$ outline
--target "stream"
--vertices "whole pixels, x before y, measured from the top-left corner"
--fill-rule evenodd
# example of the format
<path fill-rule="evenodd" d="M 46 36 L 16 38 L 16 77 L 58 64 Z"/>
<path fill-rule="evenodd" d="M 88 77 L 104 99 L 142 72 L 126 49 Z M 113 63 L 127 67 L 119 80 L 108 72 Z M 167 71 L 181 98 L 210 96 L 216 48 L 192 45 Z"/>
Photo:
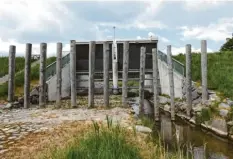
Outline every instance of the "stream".
<path fill-rule="evenodd" d="M 233 159 L 233 142 L 226 139 L 221 138 L 210 132 L 206 130 L 203 130 L 199 127 L 192 126 L 188 124 L 180 119 L 175 121 L 176 122 L 171 122 L 169 114 L 165 112 L 161 112 L 161 121 L 155 124 L 154 136 L 155 135 L 159 136 L 162 140 L 163 144 L 168 148 L 168 151 L 172 151 L 177 145 L 182 148 L 185 154 L 192 154 L 194 159 Z M 138 102 L 139 104 L 138 98 L 133 98 L 130 100 L 132 109 L 136 116 L 139 114 L 139 107 Z M 151 104 L 148 100 L 144 100 L 144 114 L 151 114 L 153 111 Z"/>
<path fill-rule="evenodd" d="M 161 117 L 161 122 L 156 124 L 155 129 L 155 134 L 160 136 L 163 142 L 168 148 L 168 150 L 172 151 L 174 149 L 175 145 L 179 145 L 179 146 L 184 148 L 185 146 L 184 152 L 185 150 L 187 154 L 187 151 L 193 155 L 194 159 L 233 159 L 233 144 L 232 142 L 222 138 L 218 137 L 212 133 L 210 132 L 200 130 L 200 128 L 194 127 L 184 122 L 178 120 L 175 122 L 171 122 L 169 116 L 162 112 Z"/>

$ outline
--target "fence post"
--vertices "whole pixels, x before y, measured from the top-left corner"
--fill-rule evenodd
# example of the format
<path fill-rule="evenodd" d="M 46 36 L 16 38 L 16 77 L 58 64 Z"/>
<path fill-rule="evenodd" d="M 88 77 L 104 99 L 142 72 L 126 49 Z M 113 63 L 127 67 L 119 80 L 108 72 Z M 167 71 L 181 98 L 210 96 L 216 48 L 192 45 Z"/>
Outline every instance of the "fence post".
<path fill-rule="evenodd" d="M 153 63 L 153 85 L 154 89 L 153 87 L 154 93 L 154 117 L 155 121 L 159 121 L 159 96 L 158 98 L 159 94 L 159 90 L 158 75 L 159 71 L 158 73 L 158 65 L 157 50 L 158 49 L 154 48 L 152 49 Z"/>
<path fill-rule="evenodd" d="M 9 73 L 8 78 L 8 102 L 13 102 L 14 98 L 15 81 L 15 58 L 16 50 L 16 46 L 12 45 L 11 45 L 9 49 L 9 62 L 8 75 Z"/>
<path fill-rule="evenodd" d="M 192 83 L 191 68 L 191 46 L 192 45 L 188 44 L 186 46 L 186 94 L 187 110 L 187 114 L 190 118 L 191 113 L 190 115 L 192 108 L 192 92 L 191 87 L 192 89 Z"/>
<path fill-rule="evenodd" d="M 41 43 L 40 46 L 40 78 L 39 82 L 40 86 L 39 89 L 40 87 L 39 94 L 39 106 L 40 108 L 44 108 L 45 106 L 45 98 L 46 100 L 45 96 L 46 82 L 45 76 L 46 62 L 47 45 L 46 43 Z"/>
<path fill-rule="evenodd" d="M 208 99 L 207 81 L 207 44 L 206 40 L 202 40 L 201 43 L 201 61 L 202 77 L 202 103 L 205 104 Z"/>
<path fill-rule="evenodd" d="M 77 106 L 77 101 L 76 103 L 77 98 L 76 83 L 76 42 L 75 40 L 71 40 L 70 43 L 70 71 L 71 87 L 71 106 L 72 108 L 76 108 Z"/>
<path fill-rule="evenodd" d="M 60 43 L 57 43 L 57 51 L 56 66 L 56 73 L 57 79 L 56 84 L 57 82 L 56 93 L 56 105 L 59 109 L 61 106 L 61 95 L 62 91 L 61 93 L 62 81 L 62 62 L 61 64 L 62 60 L 61 62 L 62 56 L 62 43 L 58 42 Z"/>
<path fill-rule="evenodd" d="M 127 107 L 127 98 L 128 94 L 127 96 L 128 90 L 127 84 L 128 82 L 128 70 L 129 54 L 129 42 L 127 41 L 125 41 L 123 45 L 123 76 L 122 91 L 122 103 L 124 107 Z"/>
<path fill-rule="evenodd" d="M 94 107 L 94 80 L 95 64 L 95 46 L 96 48 L 95 44 L 96 45 L 95 41 L 91 41 L 89 44 L 89 87 L 88 102 L 88 107 Z"/>
<path fill-rule="evenodd" d="M 31 58 L 32 48 L 32 44 L 28 43 L 26 45 L 25 63 L 24 78 L 24 108 L 29 108 L 30 106 L 30 82 L 31 66 Z"/>
<path fill-rule="evenodd" d="M 167 48 L 167 59 L 168 63 L 169 75 L 169 80 L 170 90 L 171 106 L 171 120 L 175 120 L 175 112 L 174 108 L 175 110 L 174 103 L 174 82 L 173 73 L 173 69 L 172 58 L 171 45 L 168 45 Z"/>
<path fill-rule="evenodd" d="M 140 77 L 139 92 L 139 109 L 140 113 L 138 114 L 142 114 L 143 113 L 144 103 L 144 89 L 145 73 L 145 61 L 146 53 L 146 49 L 145 47 L 141 47 L 140 52 Z"/>
<path fill-rule="evenodd" d="M 109 57 L 110 51 L 109 44 L 108 42 L 104 42 L 103 45 L 103 58 L 104 58 L 103 62 L 104 70 L 103 68 L 104 72 L 103 74 L 104 76 L 104 105 L 105 107 L 109 107 Z"/>

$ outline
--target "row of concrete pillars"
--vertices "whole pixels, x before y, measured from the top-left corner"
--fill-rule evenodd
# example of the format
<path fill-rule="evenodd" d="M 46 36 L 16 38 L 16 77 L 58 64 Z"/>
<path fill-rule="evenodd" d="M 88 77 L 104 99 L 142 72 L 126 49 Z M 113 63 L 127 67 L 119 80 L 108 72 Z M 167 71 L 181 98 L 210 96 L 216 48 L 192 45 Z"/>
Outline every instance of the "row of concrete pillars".
<path fill-rule="evenodd" d="M 46 102 L 46 80 L 45 76 L 47 48 L 47 43 L 40 43 L 40 58 L 39 99 L 39 105 L 41 108 L 45 106 Z M 77 107 L 76 77 L 76 41 L 71 39 L 70 44 L 70 72 L 71 94 L 71 107 Z M 157 49 L 153 47 L 152 51 L 153 71 L 153 82 L 154 104 L 154 116 L 156 121 L 160 120 L 159 119 L 159 75 Z M 24 108 L 30 108 L 30 103 L 29 99 L 30 95 L 30 84 L 31 64 L 31 60 L 32 44 L 28 43 L 26 45 L 25 61 L 24 84 Z M 94 107 L 94 84 L 95 62 L 95 51 L 96 41 L 89 41 L 89 80 L 88 107 Z M 192 85 L 191 66 L 191 45 L 187 43 L 186 48 L 186 90 L 187 110 L 187 114 L 189 117 L 192 107 L 192 96 L 191 89 Z M 104 69 L 103 67 L 104 83 L 104 105 L 109 108 L 109 57 L 110 51 L 109 46 L 109 42 L 103 42 L 103 61 Z M 122 93 L 122 102 L 123 106 L 127 106 L 127 99 L 128 89 L 127 84 L 128 80 L 129 54 L 129 41 L 125 41 L 123 44 L 123 70 Z M 206 40 L 201 40 L 201 49 L 202 91 L 202 102 L 205 103 L 208 98 L 207 85 L 207 45 Z M 15 57 L 16 47 L 11 44 L 9 51 L 9 69 L 8 92 L 8 101 L 12 103 L 14 96 L 14 87 L 15 65 Z M 144 102 L 145 68 L 146 49 L 143 45 L 140 49 L 140 73 L 139 96 L 140 111 L 142 111 L 143 106 Z M 57 91 L 56 103 L 57 107 L 61 107 L 61 87 L 62 81 L 61 77 L 62 69 L 61 63 L 62 55 L 62 43 L 57 43 L 57 57 L 56 61 Z M 175 119 L 174 102 L 174 84 L 173 75 L 172 52 L 172 48 L 170 44 L 167 48 L 167 57 L 169 72 L 170 97 L 171 99 L 171 119 L 174 120 Z"/>

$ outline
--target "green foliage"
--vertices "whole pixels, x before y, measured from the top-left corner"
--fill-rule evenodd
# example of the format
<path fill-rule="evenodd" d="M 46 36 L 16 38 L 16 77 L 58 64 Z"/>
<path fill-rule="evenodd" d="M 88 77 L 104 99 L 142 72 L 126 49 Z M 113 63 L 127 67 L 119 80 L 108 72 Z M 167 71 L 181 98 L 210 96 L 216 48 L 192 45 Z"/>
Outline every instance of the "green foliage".
<path fill-rule="evenodd" d="M 15 85 L 16 89 L 18 87 L 23 87 L 24 83 L 24 71 L 23 71 L 19 73 L 15 76 Z M 31 73 L 30 77 L 32 81 L 33 80 L 39 79 L 39 64 L 35 65 L 35 66 L 31 68 Z M 5 83 L 1 85 L 0 86 L 0 97 L 3 98 L 7 96 L 8 88 L 8 82 Z M 47 66 L 55 61 L 56 57 L 51 57 L 46 60 L 46 64 Z M 21 71 L 23 69 L 22 67 Z"/>
<path fill-rule="evenodd" d="M 228 39 L 230 40 L 228 41 L 221 46 L 220 51 L 232 51 L 233 49 L 233 38 L 230 38 L 232 39 Z"/>
<path fill-rule="evenodd" d="M 1 67 L 0 72 L 0 77 L 2 77 L 7 74 L 8 74 L 8 67 L 9 57 L 0 57 L 0 63 Z M 20 71 L 24 68 L 25 62 L 25 58 L 23 57 L 16 57 L 15 60 L 16 65 L 15 70 L 15 72 L 19 72 Z M 36 61 L 32 59 L 31 62 L 32 62 Z"/>
<path fill-rule="evenodd" d="M 108 127 L 106 128 L 102 128 L 98 123 L 94 122 L 93 123 L 94 131 L 90 133 L 84 138 L 79 141 L 78 142 L 76 146 L 76 144 L 69 147 L 62 152 L 62 155 L 60 155 L 61 151 L 58 151 L 53 154 L 53 157 L 57 159 L 57 158 L 74 159 L 80 158 L 81 159 L 141 159 L 138 148 L 126 142 L 126 137 L 124 134 L 124 130 L 123 130 L 118 126 L 120 125 L 113 126 L 112 124 L 112 120 L 108 118 L 107 119 Z"/>
<path fill-rule="evenodd" d="M 233 59 L 233 51 L 230 51 L 226 52 L 208 53 L 208 60 L 207 64 L 208 74 L 207 76 L 208 80 L 208 88 L 214 90 L 216 90 L 220 92 L 226 97 L 233 99 L 233 83 L 232 85 L 233 79 L 233 75 L 232 77 L 233 71 L 233 67 L 232 63 Z M 192 53 L 192 65 L 191 67 L 192 71 L 192 80 L 201 83 L 201 54 Z M 180 54 L 176 56 L 173 57 L 177 60 L 185 64 L 185 55 Z"/>

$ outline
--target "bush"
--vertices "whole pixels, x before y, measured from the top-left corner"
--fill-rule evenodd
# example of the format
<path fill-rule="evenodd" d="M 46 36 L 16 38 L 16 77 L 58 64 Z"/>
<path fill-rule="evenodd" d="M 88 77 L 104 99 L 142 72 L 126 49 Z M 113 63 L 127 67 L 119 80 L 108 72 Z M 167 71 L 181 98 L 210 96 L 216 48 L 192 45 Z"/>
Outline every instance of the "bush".
<path fill-rule="evenodd" d="M 220 51 L 233 51 L 233 38 L 229 39 L 226 43 L 224 43 L 220 49 Z"/>

